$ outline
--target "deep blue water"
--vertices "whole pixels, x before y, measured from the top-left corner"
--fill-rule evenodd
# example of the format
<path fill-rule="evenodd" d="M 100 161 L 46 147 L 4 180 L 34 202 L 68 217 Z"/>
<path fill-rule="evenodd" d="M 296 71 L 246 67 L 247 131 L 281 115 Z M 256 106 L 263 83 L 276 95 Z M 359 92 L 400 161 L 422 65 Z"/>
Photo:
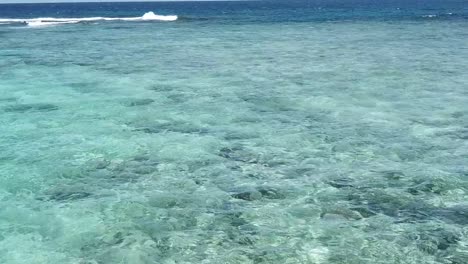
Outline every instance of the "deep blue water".
<path fill-rule="evenodd" d="M 217 264 L 468 264 L 468 5 L 466 1 L 324 1 L 34 4 L 0 5 L 0 263 L 103 264 L 176 264 L 188 263 Z"/>
<path fill-rule="evenodd" d="M 0 17 L 19 18 L 50 17 L 118 16 L 139 16 L 149 10 L 153 10 L 160 14 L 176 14 L 183 18 L 190 19 L 214 19 L 228 23 L 237 22 L 282 22 L 293 21 L 297 22 L 320 21 L 349 20 L 415 20 L 423 18 L 427 15 L 436 15 L 440 19 L 468 19 L 467 1 L 461 0 L 452 0 L 444 1 L 440 0 L 396 1 L 386 0 L 382 1 L 370 0 L 324 0 L 320 1 L 241 1 L 176 2 L 104 3 L 70 3 L 40 4 L 3 4 L 0 9 Z"/>

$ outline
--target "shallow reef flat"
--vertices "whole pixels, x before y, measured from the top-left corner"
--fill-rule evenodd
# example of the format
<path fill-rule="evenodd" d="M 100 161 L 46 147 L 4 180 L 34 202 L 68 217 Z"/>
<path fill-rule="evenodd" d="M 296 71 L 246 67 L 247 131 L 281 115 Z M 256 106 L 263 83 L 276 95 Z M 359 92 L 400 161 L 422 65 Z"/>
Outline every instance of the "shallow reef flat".
<path fill-rule="evenodd" d="M 65 25 L 37 28 L 0 26 L 0 226 L 0 263 L 147 264 L 218 263 L 319 264 L 465 264 L 468 258 L 468 121 L 467 20 L 431 17 L 412 19 L 336 19 L 332 21 L 259 21 L 246 18 L 244 11 L 230 14 L 231 20 L 215 16 L 206 20 L 181 19 L 173 23 L 137 23 L 113 22 Z"/>

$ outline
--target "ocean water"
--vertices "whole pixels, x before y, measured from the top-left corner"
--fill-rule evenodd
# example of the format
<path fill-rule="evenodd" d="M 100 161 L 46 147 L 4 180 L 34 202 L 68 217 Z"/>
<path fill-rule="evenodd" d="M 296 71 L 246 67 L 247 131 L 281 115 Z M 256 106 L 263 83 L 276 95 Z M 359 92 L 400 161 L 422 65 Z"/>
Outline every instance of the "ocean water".
<path fill-rule="evenodd" d="M 136 3 L 0 5 L 0 263 L 103 264 L 259 263 L 274 264 L 468 264 L 468 5 L 466 1 L 359 1 Z"/>

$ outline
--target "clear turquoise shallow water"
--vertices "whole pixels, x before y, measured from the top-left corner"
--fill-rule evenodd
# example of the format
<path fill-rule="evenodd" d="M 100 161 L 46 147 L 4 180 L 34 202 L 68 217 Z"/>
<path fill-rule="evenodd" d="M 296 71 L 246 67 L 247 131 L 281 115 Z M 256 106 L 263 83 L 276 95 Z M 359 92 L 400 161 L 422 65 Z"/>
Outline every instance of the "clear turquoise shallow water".
<path fill-rule="evenodd" d="M 361 10 L 324 8 L 328 17 L 313 7 L 243 4 L 196 4 L 196 8 L 187 4 L 141 4 L 133 9 L 119 8 L 89 13 L 64 6 L 55 7 L 63 17 L 117 16 L 134 17 L 149 11 L 180 15 L 178 22 L 99 22 L 39 27 L 9 24 L 0 27 L 0 263 L 360 263 L 468 263 L 468 167 L 468 99 L 467 80 L 468 37 L 464 6 L 440 5 L 428 10 L 421 7 L 404 8 L 399 18 L 392 7 L 375 7 Z M 51 8 L 28 6 L 32 10 L 50 11 L 22 14 L 0 6 L 0 18 L 26 18 L 51 16 Z M 82 10 L 94 9 L 83 4 Z M 269 14 L 279 14 L 271 20 Z"/>

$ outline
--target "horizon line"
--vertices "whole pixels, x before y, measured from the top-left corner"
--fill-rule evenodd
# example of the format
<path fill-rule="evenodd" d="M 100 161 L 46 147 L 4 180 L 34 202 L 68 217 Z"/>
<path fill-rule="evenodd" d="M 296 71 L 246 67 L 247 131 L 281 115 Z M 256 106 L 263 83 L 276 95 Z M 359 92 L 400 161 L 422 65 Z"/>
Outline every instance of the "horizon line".
<path fill-rule="evenodd" d="M 70 1 L 64 0 L 54 1 L 50 1 L 44 0 L 46 1 L 34 2 L 29 1 L 13 2 L 15 1 L 0 2 L 0 5 L 5 4 L 62 4 L 85 3 L 134 3 L 157 2 L 162 2 L 166 3 L 175 2 L 246 2 L 248 1 L 255 2 L 266 1 L 264 0 L 139 0 L 135 1 L 123 0 L 82 0 L 84 1 L 78 0 L 74 0 Z"/>

